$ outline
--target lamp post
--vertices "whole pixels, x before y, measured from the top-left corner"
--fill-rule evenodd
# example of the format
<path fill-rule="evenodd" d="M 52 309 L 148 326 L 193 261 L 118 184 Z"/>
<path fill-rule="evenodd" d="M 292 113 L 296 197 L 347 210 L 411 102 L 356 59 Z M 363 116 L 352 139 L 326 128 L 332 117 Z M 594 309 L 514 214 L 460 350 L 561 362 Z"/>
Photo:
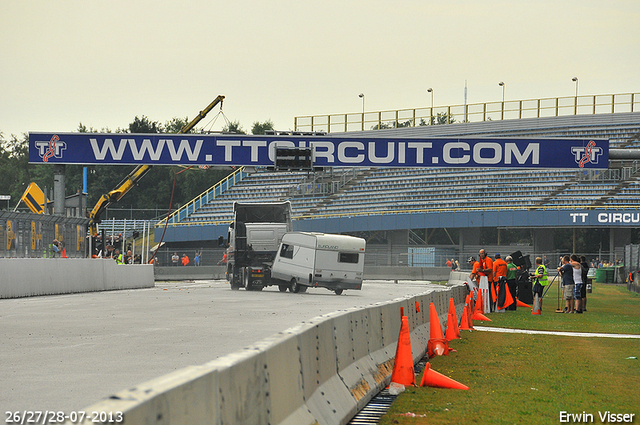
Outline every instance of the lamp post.
<path fill-rule="evenodd" d="M 502 107 L 501 116 L 501 120 L 504 120 L 504 111 L 505 93 L 505 83 L 501 81 L 497 84 L 502 87 Z"/>
<path fill-rule="evenodd" d="M 578 77 L 574 77 L 573 76 L 572 81 L 575 82 L 575 94 L 574 111 L 574 115 L 577 115 L 578 96 Z"/>
<path fill-rule="evenodd" d="M 365 117 L 365 95 L 362 93 L 360 93 L 359 96 L 362 100 L 362 131 L 364 131 Z"/>
<path fill-rule="evenodd" d="M 428 88 L 427 91 L 427 92 L 431 94 L 431 101 L 430 120 L 430 125 L 434 125 L 434 116 L 433 112 L 434 102 L 434 92 L 432 88 Z"/>

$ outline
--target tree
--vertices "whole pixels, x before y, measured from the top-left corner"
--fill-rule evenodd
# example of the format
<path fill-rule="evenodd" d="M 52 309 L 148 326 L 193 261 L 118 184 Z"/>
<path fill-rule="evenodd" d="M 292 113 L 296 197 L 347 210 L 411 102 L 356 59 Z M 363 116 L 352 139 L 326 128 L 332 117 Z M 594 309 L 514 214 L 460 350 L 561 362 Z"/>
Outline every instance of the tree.
<path fill-rule="evenodd" d="M 387 129 L 392 128 L 390 124 L 386 123 L 380 123 L 376 125 L 371 127 L 372 130 Z"/>
<path fill-rule="evenodd" d="M 456 123 L 455 118 L 449 114 L 445 112 L 443 112 L 437 114 L 437 120 L 436 124 L 439 125 Z"/>
<path fill-rule="evenodd" d="M 170 120 L 166 122 L 164 126 L 163 133 L 179 133 L 182 128 L 189 123 L 187 116 L 183 119 L 175 117 Z M 188 133 L 194 133 L 195 128 L 189 131 Z"/>
<path fill-rule="evenodd" d="M 258 135 L 265 134 L 267 130 L 274 130 L 274 123 L 270 120 L 268 120 L 263 123 L 261 123 L 257 121 L 253 123 L 253 126 L 251 131 L 253 135 Z"/>
<path fill-rule="evenodd" d="M 31 169 L 28 163 L 28 138 L 26 133 L 21 140 L 16 136 L 12 134 L 9 140 L 5 140 L 0 133 L 0 174 L 3 182 L 1 190 L 3 195 L 10 195 L 12 200 L 17 203 L 31 179 L 30 173 Z"/>
<path fill-rule="evenodd" d="M 456 122 L 455 118 L 451 115 L 445 112 L 442 112 L 430 117 L 428 122 L 421 118 L 419 125 L 421 126 L 432 125 L 439 125 L 455 123 Z"/>
<path fill-rule="evenodd" d="M 133 122 L 129 124 L 129 128 L 128 129 L 130 133 L 162 133 L 162 125 L 155 121 L 150 121 L 147 117 L 143 115 L 140 119 L 137 115 Z"/>
<path fill-rule="evenodd" d="M 225 133 L 245 134 L 247 133 L 243 130 L 241 125 L 239 121 L 230 121 L 232 122 L 228 122 L 228 124 L 221 130 Z"/>

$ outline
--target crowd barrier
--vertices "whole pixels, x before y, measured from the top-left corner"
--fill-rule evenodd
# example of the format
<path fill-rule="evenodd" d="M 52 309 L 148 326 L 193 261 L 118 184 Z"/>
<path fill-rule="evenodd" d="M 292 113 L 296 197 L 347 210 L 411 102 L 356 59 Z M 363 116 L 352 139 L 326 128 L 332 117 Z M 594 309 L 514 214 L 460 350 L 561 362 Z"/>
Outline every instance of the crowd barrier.
<path fill-rule="evenodd" d="M 125 424 L 225 424 L 320 425 L 345 424 L 380 391 L 389 384 L 401 323 L 401 307 L 409 321 L 414 362 L 420 360 L 426 352 L 429 335 L 429 306 L 432 301 L 438 311 L 441 324 L 446 322 L 450 297 L 454 299 L 457 314 L 461 315 L 467 290 L 463 284 L 434 289 L 425 293 L 375 304 L 366 308 L 351 309 L 317 317 L 234 353 L 200 366 L 192 366 L 123 391 L 84 409 L 89 412 L 123 412 Z"/>
<path fill-rule="evenodd" d="M 153 265 L 117 265 L 115 261 L 106 259 L 60 258 L 51 259 L 37 258 L 0 258 L 0 298 L 13 298 L 44 295 L 64 294 L 97 291 L 146 288 L 154 286 Z"/>

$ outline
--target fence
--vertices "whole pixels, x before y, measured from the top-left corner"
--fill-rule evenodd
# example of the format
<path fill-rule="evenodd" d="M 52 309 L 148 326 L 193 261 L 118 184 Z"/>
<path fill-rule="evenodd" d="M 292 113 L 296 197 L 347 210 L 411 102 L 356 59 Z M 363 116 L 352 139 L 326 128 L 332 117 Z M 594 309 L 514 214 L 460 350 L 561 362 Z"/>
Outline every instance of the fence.
<path fill-rule="evenodd" d="M 53 256 L 52 245 L 53 240 L 56 239 L 61 242 L 67 257 L 72 258 L 84 257 L 86 253 L 88 219 L 52 215 L 36 214 L 20 212 L 0 211 L 0 258 L 45 258 Z"/>
<path fill-rule="evenodd" d="M 640 110 L 640 93 L 627 93 L 623 94 L 590 95 L 480 103 L 473 104 L 378 111 L 294 117 L 294 131 L 345 132 L 428 125 L 447 124 L 455 122 L 470 122 L 575 115 L 632 112 Z"/>

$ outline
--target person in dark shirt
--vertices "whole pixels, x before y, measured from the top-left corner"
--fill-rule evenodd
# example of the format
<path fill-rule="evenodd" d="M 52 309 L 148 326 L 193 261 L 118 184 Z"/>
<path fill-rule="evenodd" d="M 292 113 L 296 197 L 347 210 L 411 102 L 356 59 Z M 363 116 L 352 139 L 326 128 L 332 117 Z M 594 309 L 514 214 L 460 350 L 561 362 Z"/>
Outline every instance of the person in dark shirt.
<path fill-rule="evenodd" d="M 570 263 L 570 257 L 566 254 L 562 259 L 562 266 L 558 267 L 557 271 L 562 275 L 562 281 L 563 293 L 566 304 L 565 308 L 564 313 L 572 313 L 574 309 L 574 305 L 573 301 L 575 285 L 573 277 L 573 267 Z"/>
<path fill-rule="evenodd" d="M 581 297 L 582 299 L 581 304 L 582 312 L 586 311 L 586 303 L 587 299 L 586 297 L 587 291 L 588 277 L 589 265 L 584 254 L 580 259 L 582 267 L 582 274 L 583 286 L 581 292 Z"/>

